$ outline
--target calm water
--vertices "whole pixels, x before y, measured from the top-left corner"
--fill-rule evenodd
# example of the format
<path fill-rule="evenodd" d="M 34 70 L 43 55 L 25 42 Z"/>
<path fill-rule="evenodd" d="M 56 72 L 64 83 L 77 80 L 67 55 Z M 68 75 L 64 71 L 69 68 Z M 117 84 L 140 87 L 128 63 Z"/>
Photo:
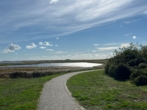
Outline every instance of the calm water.
<path fill-rule="evenodd" d="M 45 63 L 41 64 L 27 65 L 14 65 L 4 66 L 0 66 L 0 68 L 9 67 L 7 68 L 12 67 L 45 67 L 58 66 L 63 66 L 76 67 L 90 67 L 99 66 L 103 64 L 93 63 L 81 62 L 77 62 L 75 63 Z"/>

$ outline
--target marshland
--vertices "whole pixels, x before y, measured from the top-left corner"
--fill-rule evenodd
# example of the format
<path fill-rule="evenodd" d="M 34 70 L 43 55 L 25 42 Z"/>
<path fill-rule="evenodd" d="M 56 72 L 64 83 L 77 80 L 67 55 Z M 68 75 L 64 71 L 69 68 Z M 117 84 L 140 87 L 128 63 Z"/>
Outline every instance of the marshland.
<path fill-rule="evenodd" d="M 89 62 L 100 63 L 104 65 L 93 67 L 77 67 L 61 66 L 41 67 L 14 67 L 16 68 L 8 67 L 4 67 L 2 66 L 15 65 L 21 65 L 36 64 L 49 63 L 49 62 L 53 63 L 58 62 L 62 63 L 69 62 L 85 62 L 84 60 L 80 61 L 79 60 L 71 61 L 68 60 L 64 61 L 60 60 L 62 61 L 33 61 L 23 62 L 25 61 L 19 62 L 7 62 L 1 63 L 0 72 L 0 106 L 1 110 L 29 110 L 35 110 L 37 109 L 37 105 L 40 94 L 41 91 L 45 82 L 50 80 L 55 77 L 71 72 L 76 71 L 90 70 L 93 69 L 104 68 L 105 62 L 107 61 L 103 60 L 91 60 L 87 62 Z"/>
<path fill-rule="evenodd" d="M 54 60 L 50 61 L 28 61 L 8 62 L 9 61 L 1 63 L 0 70 L 0 77 L 3 78 L 19 78 L 17 77 L 23 78 L 27 78 L 38 77 L 50 75 L 54 74 L 70 72 L 75 71 L 89 70 L 92 69 L 104 68 L 105 63 L 106 65 L 107 60 L 57 60 L 58 61 Z"/>

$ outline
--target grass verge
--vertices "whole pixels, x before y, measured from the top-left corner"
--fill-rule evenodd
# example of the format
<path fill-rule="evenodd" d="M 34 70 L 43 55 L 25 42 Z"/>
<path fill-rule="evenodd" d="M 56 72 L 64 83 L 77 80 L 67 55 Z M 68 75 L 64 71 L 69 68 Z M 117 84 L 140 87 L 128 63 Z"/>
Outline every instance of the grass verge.
<path fill-rule="evenodd" d="M 24 78 L 12 79 L 8 78 L 4 79 L 0 78 L 0 110 L 36 110 L 37 108 L 38 101 L 40 94 L 41 91 L 43 87 L 43 84 L 47 81 L 57 76 L 62 75 L 60 74 L 55 74 L 57 75 L 52 75 L 44 77 L 38 78 L 30 78 L 26 79 Z"/>
<path fill-rule="evenodd" d="M 123 82 L 117 81 L 110 77 L 104 74 L 104 70 L 97 70 L 99 71 L 90 72 L 82 74 L 77 75 L 70 78 L 67 82 L 68 89 L 72 92 L 72 96 L 76 98 L 80 104 L 87 110 L 147 110 L 147 86 L 142 86 L 138 87 L 134 85 L 132 85 L 129 81 L 127 82 Z"/>

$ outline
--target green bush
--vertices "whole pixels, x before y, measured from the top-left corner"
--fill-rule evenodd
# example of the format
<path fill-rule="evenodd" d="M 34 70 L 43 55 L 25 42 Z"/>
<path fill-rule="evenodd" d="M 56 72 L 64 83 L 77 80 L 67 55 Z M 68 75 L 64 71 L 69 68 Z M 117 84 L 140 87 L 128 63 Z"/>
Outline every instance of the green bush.
<path fill-rule="evenodd" d="M 141 56 L 146 63 L 147 63 L 147 46 L 141 46 L 141 52 L 140 50 Z"/>
<path fill-rule="evenodd" d="M 139 66 L 139 68 L 147 68 L 147 63 L 140 63 Z"/>
<path fill-rule="evenodd" d="M 134 83 L 139 86 L 146 85 L 147 85 L 147 75 L 140 75 L 134 79 L 133 82 Z"/>
<path fill-rule="evenodd" d="M 108 62 L 105 66 L 105 73 L 108 74 L 109 74 L 108 69 L 109 71 L 109 66 L 110 66 Z"/>
<path fill-rule="evenodd" d="M 128 67 L 121 63 L 117 65 L 108 63 L 107 64 L 105 67 L 105 73 L 110 76 L 113 77 L 118 80 L 125 80 L 129 79 L 129 77 L 131 73 L 130 69 Z"/>
<path fill-rule="evenodd" d="M 137 85 L 147 85 L 147 71 L 143 69 L 137 69 L 139 70 L 134 70 L 130 76 L 130 78 L 131 82 Z"/>
<path fill-rule="evenodd" d="M 108 75 L 112 76 L 113 78 L 116 71 L 117 66 L 115 65 L 110 65 L 109 69 L 108 70 Z"/>
<path fill-rule="evenodd" d="M 110 58 L 107 63 L 105 67 L 105 73 L 110 76 L 117 80 L 128 80 L 130 79 L 134 84 L 139 85 L 146 85 L 147 83 L 147 51 L 147 46 L 140 46 L 132 44 L 131 43 L 129 47 L 124 47 L 114 51 L 114 57 Z"/>
<path fill-rule="evenodd" d="M 142 59 L 140 58 L 136 58 L 134 59 L 130 59 L 132 60 L 128 61 L 128 65 L 132 67 L 132 66 L 136 66 L 140 64 L 141 61 L 142 63 Z"/>
<path fill-rule="evenodd" d="M 141 75 L 141 74 L 140 70 L 136 69 L 132 69 L 130 77 L 130 81 L 131 79 L 132 81 L 137 77 Z"/>
<path fill-rule="evenodd" d="M 131 73 L 129 68 L 123 64 L 121 62 L 118 66 L 117 65 L 115 69 L 117 70 L 114 70 L 114 78 L 118 80 L 128 80 L 130 76 Z"/>

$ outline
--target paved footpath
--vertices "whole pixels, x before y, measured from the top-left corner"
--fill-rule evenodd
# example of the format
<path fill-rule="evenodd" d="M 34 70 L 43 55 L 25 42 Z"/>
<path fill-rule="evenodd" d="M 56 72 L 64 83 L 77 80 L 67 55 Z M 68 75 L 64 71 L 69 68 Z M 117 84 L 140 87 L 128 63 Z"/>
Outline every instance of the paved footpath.
<path fill-rule="evenodd" d="M 73 98 L 72 99 L 71 94 L 67 88 L 66 83 L 69 78 L 77 74 L 82 73 L 83 73 L 83 71 L 79 72 L 74 72 L 67 74 L 59 76 L 45 83 L 44 87 L 41 94 L 38 105 L 38 110 L 84 110 L 84 108 L 79 105 L 77 101 Z M 88 72 L 89 71 L 84 71 L 84 72 Z"/>

